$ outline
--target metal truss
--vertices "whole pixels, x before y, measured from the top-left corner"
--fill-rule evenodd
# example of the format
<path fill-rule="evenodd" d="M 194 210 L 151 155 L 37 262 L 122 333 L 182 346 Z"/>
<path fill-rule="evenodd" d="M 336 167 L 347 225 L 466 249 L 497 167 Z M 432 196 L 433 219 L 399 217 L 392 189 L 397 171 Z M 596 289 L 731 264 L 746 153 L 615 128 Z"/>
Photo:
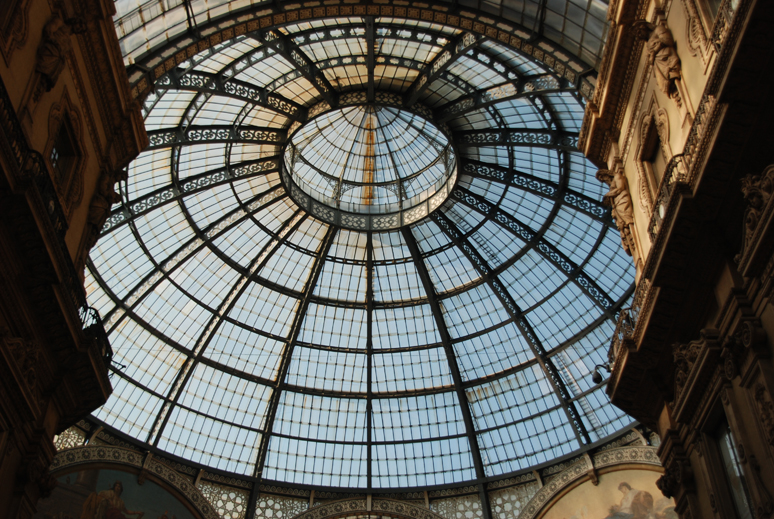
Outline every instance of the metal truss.
<path fill-rule="evenodd" d="M 498 182 L 521 189 L 545 198 L 558 199 L 575 209 L 602 223 L 608 227 L 615 228 L 610 209 L 598 201 L 586 195 L 567 188 L 561 190 L 558 184 L 524 173 L 515 169 L 468 159 L 461 159 L 461 172 L 472 177 Z"/>
<path fill-rule="evenodd" d="M 148 135 L 150 144 L 146 150 L 151 150 L 186 145 L 205 143 L 247 143 L 280 145 L 284 144 L 287 132 L 281 129 L 265 127 L 222 125 L 211 125 L 209 126 L 194 126 L 171 128 L 149 131 Z"/>
<path fill-rule="evenodd" d="M 257 87 L 249 83 L 234 79 L 226 79 L 220 74 L 215 74 L 197 71 L 191 71 L 181 75 L 172 70 L 156 84 L 157 90 L 174 90 L 191 91 L 211 93 L 244 101 L 282 114 L 294 120 L 306 120 L 306 109 L 297 103 L 278 94 L 271 92 L 264 88 Z"/>
<path fill-rule="evenodd" d="M 472 415 L 460 372 L 459 365 L 441 307 L 437 299 L 434 286 L 416 241 L 409 227 L 403 227 L 401 231 L 407 246 L 413 258 L 419 276 L 428 299 L 438 332 L 441 339 L 454 385 L 469 444 L 477 479 L 482 479 L 486 476 Z M 478 485 L 484 519 L 491 519 L 491 511 L 485 485 Z"/>
<path fill-rule="evenodd" d="M 363 56 L 341 56 L 320 61 L 315 63 L 320 71 L 338 67 L 350 66 L 355 64 L 362 65 L 367 65 L 367 58 Z M 420 70 L 424 67 L 425 63 L 409 59 L 389 56 L 384 58 L 384 63 L 387 64 L 407 68 L 414 70 Z M 277 89 L 291 82 L 300 77 L 297 71 L 294 70 L 283 75 L 273 81 L 268 87 L 272 89 Z M 376 96 L 380 92 L 375 92 Z"/>
<path fill-rule="evenodd" d="M 455 100 L 441 107 L 435 111 L 435 118 L 437 122 L 444 123 L 455 117 L 501 102 L 538 94 L 575 91 L 574 87 L 561 84 L 553 75 L 545 74 L 544 75 L 528 77 L 516 81 L 503 83 L 498 85 L 477 91 L 464 98 Z"/>
<path fill-rule="evenodd" d="M 372 461 L 373 457 L 372 450 L 373 401 L 372 382 L 373 358 L 373 321 L 374 299 L 373 285 L 374 281 L 374 259 L 373 236 L 373 232 L 368 232 L 366 236 L 366 357 L 366 393 L 367 438 L 368 445 L 367 468 L 367 487 L 370 491 L 373 486 L 372 482 L 373 476 Z"/>
<path fill-rule="evenodd" d="M 480 130 L 467 130 L 455 132 L 456 141 L 458 145 L 465 147 L 488 146 L 497 146 L 504 145 L 534 147 L 571 151 L 577 151 L 578 133 L 558 130 L 520 129 L 502 128 L 504 129 Z"/>
<path fill-rule="evenodd" d="M 465 32 L 455 39 L 451 41 L 441 50 L 436 58 L 432 62 L 428 63 L 423 71 L 407 90 L 407 95 L 405 103 L 405 107 L 410 107 L 419 100 L 422 94 L 437 77 L 445 70 L 452 65 L 456 58 L 465 53 L 468 49 L 477 44 L 481 40 L 478 36 L 472 33 Z"/>
<path fill-rule="evenodd" d="M 202 359 L 203 355 L 216 332 L 220 324 L 222 315 L 227 315 L 248 286 L 248 282 L 264 267 L 270 258 L 280 247 L 291 233 L 295 231 L 306 217 L 301 210 L 297 210 L 294 216 L 286 221 L 276 236 L 271 239 L 251 262 L 248 268 L 248 272 L 241 275 L 221 303 L 198 338 L 191 352 L 178 373 L 167 394 L 167 401 L 162 407 L 157 415 L 152 429 L 148 436 L 147 443 L 158 446 L 161 435 L 168 422 L 171 410 L 177 403 L 184 390 L 196 364 Z"/>
<path fill-rule="evenodd" d="M 159 206 L 175 202 L 189 195 L 218 186 L 228 184 L 234 180 L 251 178 L 279 171 L 281 159 L 280 155 L 266 158 L 243 162 L 212 170 L 184 179 L 179 186 L 173 185 L 161 188 L 122 205 L 118 208 L 111 212 L 102 229 L 102 234 L 108 233 L 132 219 L 145 214 Z"/>
<path fill-rule="evenodd" d="M 375 75 L 376 59 L 375 55 L 376 51 L 376 39 L 375 22 L 374 17 L 365 17 L 366 29 L 366 62 L 368 78 L 367 83 L 367 97 L 369 102 L 373 102 L 375 98 Z M 370 483 L 370 471 L 368 479 Z M 370 469 L 370 460 L 369 462 L 369 471 Z"/>
<path fill-rule="evenodd" d="M 497 276 L 523 253 L 534 248 L 593 299 L 608 314 L 615 311 L 611 298 L 584 271 L 542 236 L 563 204 L 586 214 L 607 226 L 614 226 L 608 209 L 596 200 L 566 188 L 568 167 L 567 152 L 576 150 L 578 134 L 564 131 L 542 93 L 575 92 L 577 87 L 559 72 L 524 78 L 502 60 L 478 46 L 486 38 L 465 31 L 457 36 L 422 27 L 377 23 L 380 18 L 367 15 L 360 24 L 317 27 L 287 36 L 258 17 L 248 31 L 224 40 L 227 45 L 252 37 L 263 44 L 237 58 L 215 74 L 193 70 L 196 65 L 223 47 L 212 47 L 206 39 L 192 42 L 202 44 L 186 61 L 178 61 L 193 39 L 199 40 L 197 33 L 167 42 L 162 49 L 140 59 L 145 78 L 159 77 L 150 62 L 164 73 L 153 85 L 160 94 L 147 105 L 149 113 L 166 90 L 198 91 L 176 128 L 149 131 L 150 149 L 171 148 L 173 183 L 125 204 L 112 213 L 102 232 L 108 233 L 127 222 L 135 230 L 134 219 L 168 203 L 178 203 L 197 234 L 159 263 L 151 257 L 156 268 L 120 300 L 116 308 L 150 330 L 152 327 L 135 314 L 134 306 L 165 278 L 187 295 L 190 295 L 172 280 L 171 273 L 206 246 L 230 265 L 234 264 L 213 242 L 224 233 L 249 218 L 264 229 L 257 216 L 259 199 L 239 200 L 240 207 L 200 230 L 182 201 L 187 196 L 215 186 L 278 171 L 282 160 L 280 155 L 218 168 L 181 180 L 177 178 L 181 146 L 209 143 L 227 143 L 226 159 L 235 142 L 283 146 L 289 131 L 277 128 L 243 126 L 240 124 L 256 105 L 288 117 L 286 127 L 309 120 L 309 109 L 274 91 L 303 76 L 321 94 L 309 93 L 335 109 L 358 92 L 338 93 L 322 71 L 354 64 L 365 66 L 368 72 L 364 102 L 379 103 L 380 96 L 392 95 L 403 108 L 422 113 L 439 125 L 476 110 L 486 110 L 491 115 L 490 123 L 506 126 L 496 103 L 520 98 L 528 99 L 540 113 L 549 130 L 500 129 L 451 132 L 461 149 L 474 146 L 511 145 L 556 149 L 565 160 L 559 185 L 513 169 L 460 158 L 460 173 L 496 181 L 557 201 L 541 230 L 533 230 L 497 206 L 459 186 L 451 193 L 455 199 L 486 216 L 531 244 L 496 269 L 491 269 L 478 250 L 442 211 L 435 211 L 430 217 L 481 273 L 481 280 L 464 287 L 488 283 L 511 317 L 497 325 L 475 332 L 481 335 L 506 323 L 515 323 L 528 342 L 535 359 L 505 370 L 510 374 L 539 363 L 559 400 L 584 451 L 590 446 L 590 439 L 574 403 L 583 396 L 572 397 L 561 376 L 561 359 L 551 357 L 560 346 L 548 355 L 522 311 Z M 284 245 L 299 250 L 306 250 L 288 240 L 308 216 L 300 209 L 271 238 L 247 267 L 237 266 L 238 277 L 189 351 L 173 344 L 187 357 L 171 387 L 164 396 L 131 381 L 164 401 L 146 441 L 151 450 L 157 445 L 197 365 L 206 365 L 272 387 L 268 413 L 260 429 L 251 429 L 262 434 L 247 514 L 253 516 L 259 483 L 262 482 L 272 431 L 283 391 L 329 396 L 366 398 L 366 442 L 348 442 L 368 445 L 367 490 L 372 491 L 372 400 L 456 391 L 466 433 L 447 438 L 467 437 L 476 473 L 476 479 L 485 519 L 491 519 L 484 460 L 465 390 L 492 379 L 489 376 L 463 382 L 453 345 L 464 338 L 451 339 L 440 306 L 451 291 L 440 296 L 436 292 L 421 253 L 409 226 L 400 228 L 426 294 L 420 304 L 429 304 L 442 342 L 405 349 L 444 348 L 454 385 L 413 390 L 372 392 L 373 323 L 374 308 L 409 306 L 419 301 L 375 302 L 373 286 L 375 277 L 373 231 L 366 230 L 366 302 L 333 301 L 313 295 L 339 226 L 330 225 L 315 254 L 311 272 L 303 291 L 293 290 L 261 278 L 262 266 Z M 285 382 L 295 346 L 349 351 L 346 347 L 324 347 L 298 341 L 310 303 L 366 309 L 367 393 L 330 391 L 289 385 Z M 288 337 L 271 337 L 286 342 L 276 380 L 258 379 L 254 374 L 223 365 L 204 356 L 221 322 L 233 323 L 267 337 L 269 332 L 252 328 L 227 316 L 252 280 L 300 301 Z M 192 123 L 211 96 L 231 97 L 245 104 L 233 125 L 197 126 Z M 478 89 L 447 70 L 462 55 L 495 70 L 506 81 L 493 87 Z M 403 97 L 378 89 L 377 66 L 384 63 L 421 72 Z M 430 63 L 397 56 L 379 55 L 379 44 L 386 38 L 432 45 L 441 49 Z M 303 48 L 318 41 L 358 39 L 365 42 L 366 53 L 315 60 L 303 52 Z M 282 57 L 294 68 L 261 87 L 235 78 L 270 57 Z M 432 83 L 441 79 L 465 93 L 452 101 L 449 93 L 434 115 L 420 104 Z M 286 195 L 281 185 L 261 194 L 261 209 Z M 219 34 L 214 24 L 202 24 L 205 34 Z M 544 60 L 519 50 L 526 58 Z M 576 63 L 575 58 L 565 56 L 564 62 Z M 546 52 L 551 64 L 556 58 Z M 176 62 L 170 70 L 166 62 Z M 530 42 L 537 46 L 542 38 Z"/>
<path fill-rule="evenodd" d="M 306 78 L 319 92 L 326 101 L 332 106 L 337 106 L 338 102 L 338 95 L 332 86 L 316 66 L 314 61 L 309 58 L 292 40 L 276 30 L 268 30 L 266 31 L 257 31 L 250 34 L 263 44 L 273 49 L 282 56 Z"/>
<path fill-rule="evenodd" d="M 474 209 L 511 232 L 536 249 L 540 255 L 550 262 L 570 279 L 600 307 L 612 320 L 613 316 L 611 312 L 614 306 L 614 302 L 602 288 L 577 265 L 568 257 L 541 235 L 513 216 L 487 201 L 483 198 L 458 185 L 453 191 L 451 197 Z"/>
<path fill-rule="evenodd" d="M 506 288 L 500 281 L 486 261 L 468 241 L 462 233 L 450 219 L 440 211 L 436 211 L 429 216 L 471 262 L 493 291 L 528 343 L 534 356 L 538 361 L 552 386 L 557 397 L 574 429 L 580 445 L 591 444 L 591 439 L 566 387 L 559 371 L 554 364 L 525 316 Z"/>

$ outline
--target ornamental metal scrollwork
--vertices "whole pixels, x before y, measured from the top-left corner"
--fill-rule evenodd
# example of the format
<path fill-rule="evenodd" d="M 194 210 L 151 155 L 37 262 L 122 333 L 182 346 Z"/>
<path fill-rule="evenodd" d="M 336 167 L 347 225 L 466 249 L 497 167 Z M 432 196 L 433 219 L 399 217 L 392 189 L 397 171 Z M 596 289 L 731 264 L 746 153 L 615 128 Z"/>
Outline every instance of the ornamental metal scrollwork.
<path fill-rule="evenodd" d="M 180 86 L 185 87 L 190 87 L 202 89 L 215 90 L 217 87 L 211 77 L 206 76 L 194 73 L 195 72 L 190 72 L 183 75 L 178 79 Z"/>
<path fill-rule="evenodd" d="M 191 141 L 229 140 L 232 134 L 230 129 L 218 128 L 202 128 L 190 130 L 186 133 L 187 138 Z"/>
<path fill-rule="evenodd" d="M 168 132 L 149 134 L 149 141 L 151 146 L 156 146 L 168 144 L 173 143 L 178 141 L 178 135 L 176 131 L 168 131 Z"/>
<path fill-rule="evenodd" d="M 240 129 L 238 132 L 238 136 L 244 139 L 258 141 L 278 142 L 281 140 L 279 133 L 270 131 L 250 129 Z"/>
<path fill-rule="evenodd" d="M 543 133 L 542 134 L 538 134 L 530 132 L 516 132 L 508 134 L 508 142 L 513 143 L 541 144 L 550 145 L 552 141 L 551 135 Z M 569 142 L 572 142 L 571 138 Z M 569 138 L 564 138 L 565 140 Z"/>
<path fill-rule="evenodd" d="M 164 202 L 171 199 L 179 193 L 176 188 L 173 187 L 137 202 L 128 204 L 132 213 L 138 213 L 143 212 Z"/>

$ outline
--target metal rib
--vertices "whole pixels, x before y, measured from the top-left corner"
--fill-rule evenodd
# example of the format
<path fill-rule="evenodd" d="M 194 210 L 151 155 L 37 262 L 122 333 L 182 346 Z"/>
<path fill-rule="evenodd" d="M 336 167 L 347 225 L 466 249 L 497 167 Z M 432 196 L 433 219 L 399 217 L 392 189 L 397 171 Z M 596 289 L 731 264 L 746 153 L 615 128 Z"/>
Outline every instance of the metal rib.
<path fill-rule="evenodd" d="M 434 286 L 416 241 L 409 227 L 402 227 L 402 235 L 412 256 L 434 317 L 448 363 L 466 430 L 477 479 L 482 479 L 486 477 L 472 416 L 456 356 L 440 305 L 437 300 Z M 481 500 L 484 519 L 491 519 L 491 511 L 489 505 L 488 496 L 483 485 L 479 485 L 479 495 Z"/>
<path fill-rule="evenodd" d="M 569 420 L 573 425 L 578 440 L 581 445 L 591 443 L 590 437 L 581 418 L 561 377 L 559 371 L 548 356 L 546 351 L 530 324 L 515 301 L 510 295 L 506 287 L 502 284 L 484 259 L 468 241 L 451 220 L 440 211 L 436 211 L 429 216 L 471 262 L 471 263 L 486 280 L 490 287 L 503 305 L 507 313 L 514 319 L 515 323 L 531 348 L 533 354 L 538 361 L 552 386 L 559 401 L 562 405 Z"/>
<path fill-rule="evenodd" d="M 267 431 L 262 435 L 256 462 L 254 476 L 260 480 L 263 473 L 271 433 L 284 383 L 290 364 L 293 351 L 304 321 L 311 297 L 318 280 L 338 228 L 330 225 L 321 243 L 319 252 L 311 271 L 309 279 L 304 290 L 304 295 L 294 319 L 280 363 L 277 376 L 278 386 L 273 392 L 268 406 L 264 430 Z"/>

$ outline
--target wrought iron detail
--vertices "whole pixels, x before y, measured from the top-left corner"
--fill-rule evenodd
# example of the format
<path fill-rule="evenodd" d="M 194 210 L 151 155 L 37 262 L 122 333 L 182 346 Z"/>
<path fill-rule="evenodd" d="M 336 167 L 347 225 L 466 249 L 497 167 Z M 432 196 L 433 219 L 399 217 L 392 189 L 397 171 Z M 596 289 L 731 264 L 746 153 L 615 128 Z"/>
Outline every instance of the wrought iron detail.
<path fill-rule="evenodd" d="M 468 130 L 455 133 L 458 137 L 457 142 L 462 146 L 485 146 L 506 145 L 540 147 L 571 151 L 577 151 L 578 133 L 554 130 L 506 129 L 496 130 Z"/>
<path fill-rule="evenodd" d="M 461 173 L 470 176 L 494 181 L 518 188 L 546 198 L 555 199 L 559 197 L 566 204 L 611 228 L 616 228 L 610 214 L 610 208 L 588 196 L 568 189 L 560 190 L 559 185 L 516 170 L 492 164 L 467 159 L 463 161 Z"/>
<path fill-rule="evenodd" d="M 419 100 L 422 94 L 433 81 L 445 70 L 453 63 L 456 58 L 478 43 L 480 37 L 472 33 L 466 32 L 457 38 L 445 45 L 438 55 L 435 60 L 428 64 L 423 71 L 408 89 L 408 94 L 405 101 L 405 106 L 409 107 Z"/>
<path fill-rule="evenodd" d="M 275 128 L 244 126 L 239 127 L 211 125 L 213 126 L 190 126 L 186 128 L 162 129 L 148 132 L 150 146 L 146 149 L 150 150 L 174 146 L 178 146 L 204 142 L 211 142 L 216 143 L 220 142 L 270 144 L 283 145 L 287 132 Z"/>
<path fill-rule="evenodd" d="M 263 44 L 273 49 L 282 56 L 293 66 L 298 70 L 301 75 L 308 79 L 313 86 L 318 90 L 325 100 L 333 106 L 337 105 L 338 95 L 332 86 L 316 66 L 315 62 L 308 57 L 296 44 L 292 39 L 285 36 L 277 30 L 270 29 L 263 31 L 256 31 L 250 34 L 256 38 Z"/>
<path fill-rule="evenodd" d="M 536 94 L 563 92 L 574 92 L 575 88 L 570 85 L 563 86 L 553 75 L 545 74 L 544 75 L 528 77 L 521 80 L 504 83 L 475 92 L 468 96 L 444 105 L 438 109 L 436 119 L 440 122 L 445 122 L 459 115 L 495 104 L 500 102 Z"/>
<path fill-rule="evenodd" d="M 603 310 L 607 312 L 611 311 L 615 303 L 604 290 L 575 263 L 539 234 L 513 216 L 501 210 L 481 197 L 461 187 L 456 187 L 452 193 L 452 197 L 477 210 L 532 245 L 539 253 L 573 281 Z"/>
<path fill-rule="evenodd" d="M 110 232 L 135 217 L 146 213 L 158 206 L 173 202 L 181 198 L 200 191 L 228 183 L 235 179 L 242 178 L 250 178 L 279 170 L 280 157 L 271 157 L 269 158 L 235 164 L 229 167 L 220 168 L 184 179 L 177 185 L 171 185 L 157 190 L 137 199 L 123 204 L 112 212 L 106 221 L 102 229 L 102 234 Z"/>
<path fill-rule="evenodd" d="M 246 101 L 283 114 L 295 120 L 302 120 L 306 117 L 304 108 L 296 103 L 280 95 L 242 81 L 231 79 L 225 79 L 219 74 L 215 74 L 198 71 L 193 71 L 180 75 L 173 71 L 167 75 L 168 81 L 160 80 L 157 84 L 157 90 L 184 90 L 213 93 L 219 95 Z"/>

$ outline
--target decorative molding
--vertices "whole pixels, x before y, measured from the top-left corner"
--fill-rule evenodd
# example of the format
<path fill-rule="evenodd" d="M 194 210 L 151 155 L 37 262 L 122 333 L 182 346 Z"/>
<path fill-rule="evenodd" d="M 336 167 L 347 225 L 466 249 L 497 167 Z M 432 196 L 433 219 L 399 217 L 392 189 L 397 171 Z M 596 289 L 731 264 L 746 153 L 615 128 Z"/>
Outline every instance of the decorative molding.
<path fill-rule="evenodd" d="M 676 343 L 672 347 L 675 367 L 674 384 L 674 417 L 678 422 L 689 423 L 693 414 L 698 411 L 697 405 L 707 388 L 707 384 L 719 366 L 719 360 L 721 356 L 721 345 L 718 341 L 718 330 L 704 329 L 700 333 L 702 338 L 685 344 Z"/>
<path fill-rule="evenodd" d="M 741 190 L 747 203 L 744 218 L 743 241 L 742 249 L 735 259 L 741 274 L 746 277 L 753 277 L 758 275 L 774 249 L 771 239 L 774 234 L 774 189 L 774 165 L 770 165 L 759 175 L 748 175 L 741 179 Z"/>
<path fill-rule="evenodd" d="M 145 473 L 154 477 L 173 488 L 186 498 L 195 510 L 197 510 L 204 519 L 220 519 L 220 517 L 200 491 L 185 477 L 163 463 L 135 451 L 119 447 L 103 446 L 86 446 L 65 450 L 56 455 L 49 469 L 54 475 L 58 472 L 75 470 L 84 465 L 106 463 L 130 467 L 136 472 L 145 471 Z"/>
<path fill-rule="evenodd" d="M 7 8 L 4 18 L 0 18 L 0 51 L 5 61 L 6 65 L 10 65 L 11 59 L 14 51 L 23 47 L 27 39 L 29 28 L 29 11 L 33 0 L 15 0 L 15 6 Z M 14 0 L 9 1 L 14 4 Z"/>
<path fill-rule="evenodd" d="M 774 404 L 770 395 L 764 384 L 757 382 L 753 389 L 754 398 L 760 421 L 764 434 L 764 438 L 770 446 L 774 447 Z"/>
<path fill-rule="evenodd" d="M 76 153 L 75 162 L 70 168 L 68 178 L 58 179 L 55 171 L 51 171 L 53 181 L 67 222 L 70 223 L 75 208 L 79 206 L 83 198 L 85 171 L 88 160 L 84 144 L 82 119 L 78 110 L 72 103 L 68 92 L 65 88 L 60 101 L 52 105 L 48 120 L 48 139 L 44 149 L 48 164 L 52 166 L 50 157 L 55 144 L 56 139 L 63 124 L 69 123 L 72 129 L 71 140 Z"/>
<path fill-rule="evenodd" d="M 326 503 L 316 506 L 298 515 L 293 519 L 325 519 L 343 516 L 368 515 L 376 515 L 410 519 L 444 519 L 444 517 L 425 508 L 403 501 L 376 498 L 369 500 L 364 497 L 341 500 Z"/>
<path fill-rule="evenodd" d="M 564 491 L 582 481 L 590 480 L 589 471 L 593 469 L 597 470 L 622 465 L 650 465 L 656 467 L 661 467 L 656 448 L 648 446 L 638 446 L 636 447 L 626 447 L 607 450 L 589 457 L 582 457 L 574 464 L 566 470 L 558 475 L 540 489 L 524 508 L 517 519 L 532 519 L 537 517 L 547 505 L 551 504 L 556 497 L 564 493 Z"/>

